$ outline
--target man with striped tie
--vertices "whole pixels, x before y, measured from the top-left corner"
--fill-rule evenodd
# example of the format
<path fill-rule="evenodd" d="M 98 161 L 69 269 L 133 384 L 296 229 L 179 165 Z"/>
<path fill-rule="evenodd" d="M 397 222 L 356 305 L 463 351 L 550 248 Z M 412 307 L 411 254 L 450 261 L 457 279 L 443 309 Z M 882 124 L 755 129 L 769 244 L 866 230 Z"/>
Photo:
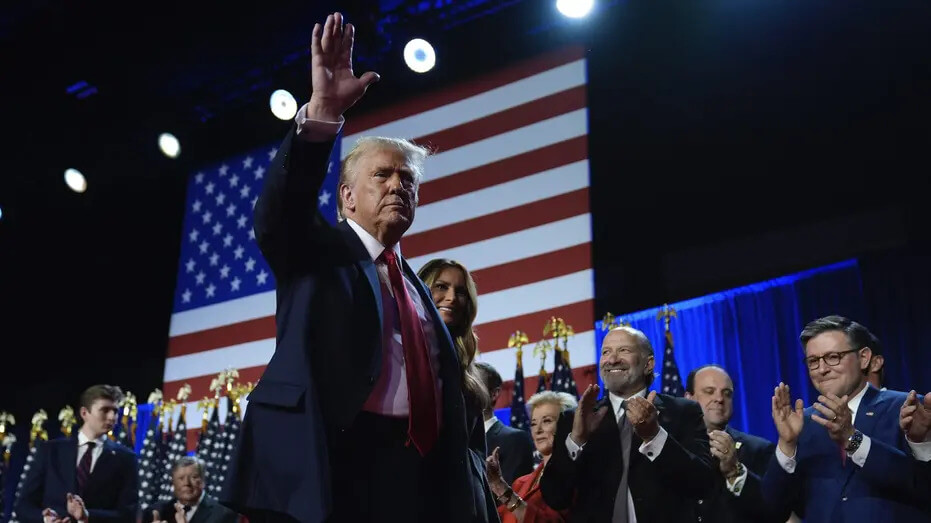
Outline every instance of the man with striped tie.
<path fill-rule="evenodd" d="M 123 395 L 118 387 L 109 385 L 95 385 L 82 392 L 80 413 L 83 423 L 75 438 L 60 439 L 49 441 L 38 447 L 35 459 L 24 481 L 16 509 L 19 520 L 24 523 L 88 522 L 127 523 L 135 521 L 138 497 L 136 456 L 133 451 L 109 440 L 106 435 L 115 425 L 119 400 Z"/>
<path fill-rule="evenodd" d="M 323 220 L 315 205 L 335 138 L 344 123 L 343 115 L 379 77 L 371 71 L 357 78 L 352 70 L 353 27 L 338 12 L 314 27 L 311 43 L 312 94 L 280 148 L 255 207 L 255 237 L 277 280 L 277 347 L 250 399 L 221 501 L 256 523 L 272 521 L 328 522 L 401 521 L 497 521 L 497 514 L 484 473 L 485 442 L 480 408 L 468 413 L 462 389 L 462 373 L 456 351 L 429 292 L 402 256 L 398 242 L 413 222 L 426 149 L 406 140 L 378 137 L 362 138 L 343 160 L 338 187 L 340 223 L 333 228 Z"/>

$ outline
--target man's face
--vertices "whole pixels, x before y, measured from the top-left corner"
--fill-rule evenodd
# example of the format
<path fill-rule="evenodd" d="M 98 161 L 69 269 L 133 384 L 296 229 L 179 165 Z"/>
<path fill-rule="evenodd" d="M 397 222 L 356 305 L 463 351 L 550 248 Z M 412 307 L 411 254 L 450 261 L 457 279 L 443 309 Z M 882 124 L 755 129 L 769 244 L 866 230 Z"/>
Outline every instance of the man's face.
<path fill-rule="evenodd" d="M 116 422 L 118 408 L 115 402 L 109 399 L 99 398 L 93 402 L 90 409 L 82 406 L 80 412 L 83 423 L 82 430 L 89 432 L 88 436 L 96 438 L 112 430 Z"/>
<path fill-rule="evenodd" d="M 706 426 L 709 430 L 723 430 L 727 425 L 733 414 L 733 397 L 734 389 L 732 381 L 728 375 L 719 368 L 709 367 L 697 372 L 694 379 L 694 394 L 686 393 L 686 397 L 699 403 L 702 409 Z"/>
<path fill-rule="evenodd" d="M 364 152 L 356 161 L 352 169 L 353 175 L 346 185 L 340 187 L 345 214 L 368 231 L 393 231 L 399 236 L 408 229 L 414 219 L 417 190 L 413 169 L 402 152 L 392 148 L 378 148 Z"/>
<path fill-rule="evenodd" d="M 626 397 L 635 393 L 642 389 L 651 381 L 654 365 L 654 358 L 643 351 L 638 344 L 637 338 L 623 330 L 613 330 L 606 335 L 603 341 L 602 350 L 599 365 L 602 379 L 607 389 L 615 394 Z"/>
<path fill-rule="evenodd" d="M 832 393 L 838 396 L 851 395 L 862 385 L 865 379 L 865 372 L 869 365 L 871 353 L 870 348 L 864 348 L 857 351 L 850 352 L 851 347 L 846 335 L 840 331 L 826 331 L 809 340 L 805 347 L 806 359 L 806 364 L 816 364 L 815 368 L 808 367 L 810 377 L 815 388 L 822 394 Z M 831 357 L 838 358 L 837 365 L 828 365 Z"/>
<path fill-rule="evenodd" d="M 189 466 L 178 467 L 173 474 L 172 479 L 175 496 L 183 505 L 192 505 L 196 504 L 204 490 L 204 479 L 198 471 L 197 465 L 187 465 Z"/>

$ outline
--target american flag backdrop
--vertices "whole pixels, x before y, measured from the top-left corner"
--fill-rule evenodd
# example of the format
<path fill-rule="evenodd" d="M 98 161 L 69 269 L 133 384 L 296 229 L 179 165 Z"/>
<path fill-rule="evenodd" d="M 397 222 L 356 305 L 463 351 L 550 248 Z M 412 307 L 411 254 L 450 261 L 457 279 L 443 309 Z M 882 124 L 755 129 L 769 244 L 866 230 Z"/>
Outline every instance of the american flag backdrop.
<path fill-rule="evenodd" d="M 366 116 L 350 114 L 331 160 L 328 176 L 319 195 L 319 209 L 330 219 L 335 219 L 335 189 L 340 160 L 362 134 L 407 137 L 438 151 L 427 161 L 415 220 L 401 243 L 402 254 L 416 271 L 434 257 L 454 258 L 472 270 L 480 294 L 476 329 L 480 339 L 480 359 L 491 364 L 506 378 L 515 375 L 515 348 L 507 348 L 509 335 L 517 329 L 529 333 L 531 346 L 543 337 L 542 328 L 552 315 L 563 318 L 578 330 L 569 345 L 577 381 L 594 366 L 594 289 L 591 250 L 592 233 L 589 206 L 589 168 L 587 144 L 586 67 L 583 49 L 570 47 Z M 185 382 L 192 386 L 191 399 L 208 396 L 210 380 L 227 367 L 238 368 L 241 382 L 258 381 L 275 348 L 275 281 L 254 240 L 252 211 L 276 148 L 268 145 L 193 174 L 189 183 L 181 252 L 164 378 L 164 397 L 174 397 Z M 187 427 L 198 427 L 201 414 L 195 401 L 187 407 Z M 536 389 L 535 377 L 529 377 L 525 390 Z M 196 434 L 189 430 L 189 448 L 196 446 Z M 510 396 L 499 398 L 499 408 L 510 404 Z"/>

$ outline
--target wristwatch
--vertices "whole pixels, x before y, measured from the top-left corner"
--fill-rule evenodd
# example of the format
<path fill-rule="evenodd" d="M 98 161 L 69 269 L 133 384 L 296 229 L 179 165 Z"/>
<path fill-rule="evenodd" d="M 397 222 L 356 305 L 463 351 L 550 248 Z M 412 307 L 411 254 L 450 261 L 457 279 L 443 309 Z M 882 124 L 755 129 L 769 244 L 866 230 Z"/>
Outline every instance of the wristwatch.
<path fill-rule="evenodd" d="M 855 430 L 854 432 L 848 439 L 845 449 L 847 453 L 852 454 L 856 452 L 860 446 L 863 440 L 863 435 L 861 431 Z"/>

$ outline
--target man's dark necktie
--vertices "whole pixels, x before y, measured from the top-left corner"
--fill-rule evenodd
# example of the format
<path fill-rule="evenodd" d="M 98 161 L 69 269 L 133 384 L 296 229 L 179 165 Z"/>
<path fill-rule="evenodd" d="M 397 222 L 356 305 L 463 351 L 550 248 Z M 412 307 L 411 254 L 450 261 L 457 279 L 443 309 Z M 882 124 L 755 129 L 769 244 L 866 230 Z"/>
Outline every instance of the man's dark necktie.
<path fill-rule="evenodd" d="M 183 505 L 183 510 L 185 514 L 189 513 L 192 509 L 192 506 L 190 505 Z"/>
<path fill-rule="evenodd" d="M 87 448 L 78 465 L 76 473 L 76 477 L 78 492 L 81 496 L 85 495 L 85 488 L 89 477 L 91 473 L 91 468 L 93 456 L 93 452 L 96 442 L 91 441 L 86 443 Z"/>
<path fill-rule="evenodd" d="M 628 523 L 628 478 L 632 436 L 632 428 L 629 422 L 626 413 L 626 400 L 621 407 L 625 413 L 618 422 L 622 457 L 623 462 L 622 467 L 622 477 L 616 495 L 613 513 L 612 523 Z"/>

